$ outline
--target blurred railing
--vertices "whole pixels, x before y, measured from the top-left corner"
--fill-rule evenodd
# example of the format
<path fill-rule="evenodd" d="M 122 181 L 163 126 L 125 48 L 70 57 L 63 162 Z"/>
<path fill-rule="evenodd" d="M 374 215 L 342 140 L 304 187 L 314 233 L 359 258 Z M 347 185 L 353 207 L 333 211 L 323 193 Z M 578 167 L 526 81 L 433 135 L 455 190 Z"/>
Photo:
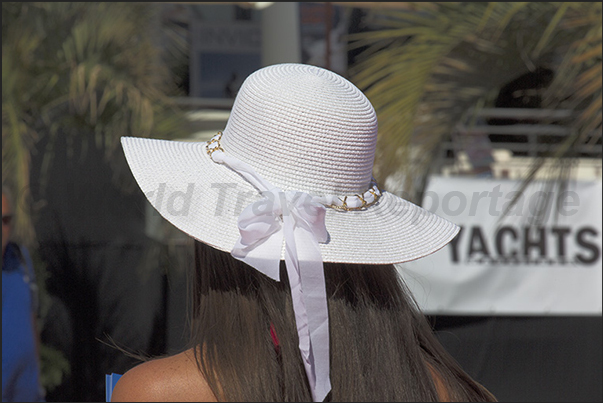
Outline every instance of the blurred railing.
<path fill-rule="evenodd" d="M 507 177 L 520 178 L 526 174 L 536 158 L 547 157 L 572 134 L 569 124 L 573 112 L 568 110 L 530 109 L 526 108 L 484 108 L 471 114 L 469 119 L 456 127 L 447 141 L 443 141 L 440 146 L 439 164 L 442 175 L 477 174 L 488 172 L 497 177 Z M 603 154 L 601 139 L 602 132 L 600 127 L 578 143 L 571 145 L 571 157 L 577 161 L 574 165 L 579 167 L 581 176 L 587 178 L 601 178 L 601 161 Z M 546 165 L 552 166 L 561 162 L 553 158 L 547 158 Z"/>
<path fill-rule="evenodd" d="M 181 108 L 185 110 L 199 110 L 203 109 L 222 110 L 231 110 L 233 103 L 234 99 L 224 98 L 210 98 L 188 97 L 173 97 L 172 100 Z"/>
<path fill-rule="evenodd" d="M 487 108 L 481 110 L 474 115 L 478 123 L 474 125 L 463 124 L 459 126 L 449 141 L 442 144 L 443 151 L 451 150 L 453 151 L 465 149 L 468 145 L 472 147 L 485 146 L 510 150 L 516 155 L 534 157 L 542 156 L 571 135 L 571 129 L 565 125 L 568 120 L 572 115 L 570 110 L 525 109 L 509 108 Z M 597 128 L 588 138 L 598 138 L 596 144 L 579 144 L 572 147 L 575 156 L 582 158 L 602 158 L 601 133 L 601 128 Z M 475 136 L 487 136 L 489 142 L 474 142 Z M 462 137 L 468 137 L 472 142 L 463 141 Z"/>

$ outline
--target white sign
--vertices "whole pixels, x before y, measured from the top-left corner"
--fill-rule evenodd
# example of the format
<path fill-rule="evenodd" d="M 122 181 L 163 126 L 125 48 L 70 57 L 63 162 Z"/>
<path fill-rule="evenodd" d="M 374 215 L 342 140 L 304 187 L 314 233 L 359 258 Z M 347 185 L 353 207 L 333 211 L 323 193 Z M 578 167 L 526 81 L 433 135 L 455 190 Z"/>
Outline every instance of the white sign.
<path fill-rule="evenodd" d="M 550 182 L 536 182 L 529 186 L 515 205 L 503 216 L 520 187 L 520 181 L 504 180 L 433 177 L 424 196 L 423 207 L 458 224 L 462 229 L 458 236 L 443 249 L 425 258 L 399 265 L 399 269 L 421 308 L 426 314 L 527 315 L 558 314 L 563 315 L 600 315 L 602 311 L 602 239 L 602 182 L 573 181 L 563 191 Z"/>

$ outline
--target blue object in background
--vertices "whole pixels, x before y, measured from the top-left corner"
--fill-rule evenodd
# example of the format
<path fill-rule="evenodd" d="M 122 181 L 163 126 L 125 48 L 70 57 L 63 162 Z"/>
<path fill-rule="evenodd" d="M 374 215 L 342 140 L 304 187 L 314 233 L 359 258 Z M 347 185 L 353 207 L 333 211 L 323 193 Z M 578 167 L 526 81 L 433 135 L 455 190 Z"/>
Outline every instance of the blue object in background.
<path fill-rule="evenodd" d="M 112 392 L 117 382 L 122 375 L 113 373 L 109 375 L 106 375 L 105 383 L 106 385 L 105 390 L 106 388 L 106 402 L 110 402 L 111 400 Z"/>
<path fill-rule="evenodd" d="M 26 248 L 10 242 L 6 247 L 3 257 L 2 276 L 2 401 L 31 402 L 44 402 L 45 394 L 40 382 L 40 371 L 36 343 L 36 332 L 34 326 L 36 311 L 36 300 L 37 296 L 34 290 L 35 278 L 30 256 Z"/>

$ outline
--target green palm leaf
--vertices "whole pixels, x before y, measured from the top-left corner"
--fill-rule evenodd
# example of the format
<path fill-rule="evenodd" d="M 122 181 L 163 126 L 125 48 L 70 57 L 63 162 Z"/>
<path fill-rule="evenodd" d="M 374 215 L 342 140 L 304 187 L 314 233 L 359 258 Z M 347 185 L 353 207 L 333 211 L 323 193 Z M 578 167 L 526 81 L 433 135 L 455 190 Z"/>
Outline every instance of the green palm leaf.
<path fill-rule="evenodd" d="M 380 123 L 380 134 L 376 164 L 378 180 L 383 181 L 395 174 L 403 179 L 405 194 L 419 202 L 427 175 L 438 170 L 437 157 L 440 142 L 448 138 L 458 124 L 471 118 L 470 111 L 491 103 L 497 90 L 516 77 L 540 66 L 545 66 L 556 71 L 555 79 L 544 96 L 543 107 L 575 110 L 574 118 L 569 122 L 573 135 L 564 143 L 553 148 L 550 155 L 560 159 L 574 156 L 578 145 L 589 145 L 600 148 L 601 106 L 601 3 L 494 2 L 490 3 L 433 3 L 409 2 L 405 10 L 396 10 L 385 6 L 369 8 L 371 31 L 350 35 L 351 47 L 366 47 L 350 71 L 352 80 L 363 89 L 376 108 Z M 543 165 L 543 160 L 537 160 L 527 181 L 532 179 Z"/>
<path fill-rule="evenodd" d="M 173 78 L 158 46 L 157 6 L 140 3 L 98 3 L 2 2 L 2 67 L 2 95 L 3 181 L 18 190 L 22 210 L 15 227 L 18 236 L 29 243 L 35 242 L 31 220 L 29 186 L 29 155 L 35 145 L 43 138 L 49 139 L 44 150 L 47 166 L 52 159 L 54 138 L 59 134 L 81 139 L 88 146 L 102 147 L 115 169 L 119 169 L 121 161 L 115 157 L 121 135 L 170 138 L 184 135 L 184 120 L 169 95 L 177 95 Z M 118 171 L 115 178 L 122 177 Z"/>

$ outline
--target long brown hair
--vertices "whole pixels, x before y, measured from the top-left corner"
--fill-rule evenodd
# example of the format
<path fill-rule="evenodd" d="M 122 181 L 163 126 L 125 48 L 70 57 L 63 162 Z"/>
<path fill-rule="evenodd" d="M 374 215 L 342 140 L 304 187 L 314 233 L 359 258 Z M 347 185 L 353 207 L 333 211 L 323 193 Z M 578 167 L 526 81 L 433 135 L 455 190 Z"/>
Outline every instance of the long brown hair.
<path fill-rule="evenodd" d="M 445 398 L 454 401 L 496 401 L 490 393 L 466 374 L 438 342 L 425 316 L 421 313 L 393 265 L 364 265 L 324 263 L 330 323 L 330 365 L 332 389 L 326 401 L 437 401 Z M 230 256 L 200 242 L 195 242 L 195 261 L 190 298 L 192 303 L 191 346 L 196 349 L 198 366 L 219 401 L 311 401 L 311 395 L 298 347 L 298 339 L 286 271 L 281 261 L 281 282 L 276 282 Z"/>

